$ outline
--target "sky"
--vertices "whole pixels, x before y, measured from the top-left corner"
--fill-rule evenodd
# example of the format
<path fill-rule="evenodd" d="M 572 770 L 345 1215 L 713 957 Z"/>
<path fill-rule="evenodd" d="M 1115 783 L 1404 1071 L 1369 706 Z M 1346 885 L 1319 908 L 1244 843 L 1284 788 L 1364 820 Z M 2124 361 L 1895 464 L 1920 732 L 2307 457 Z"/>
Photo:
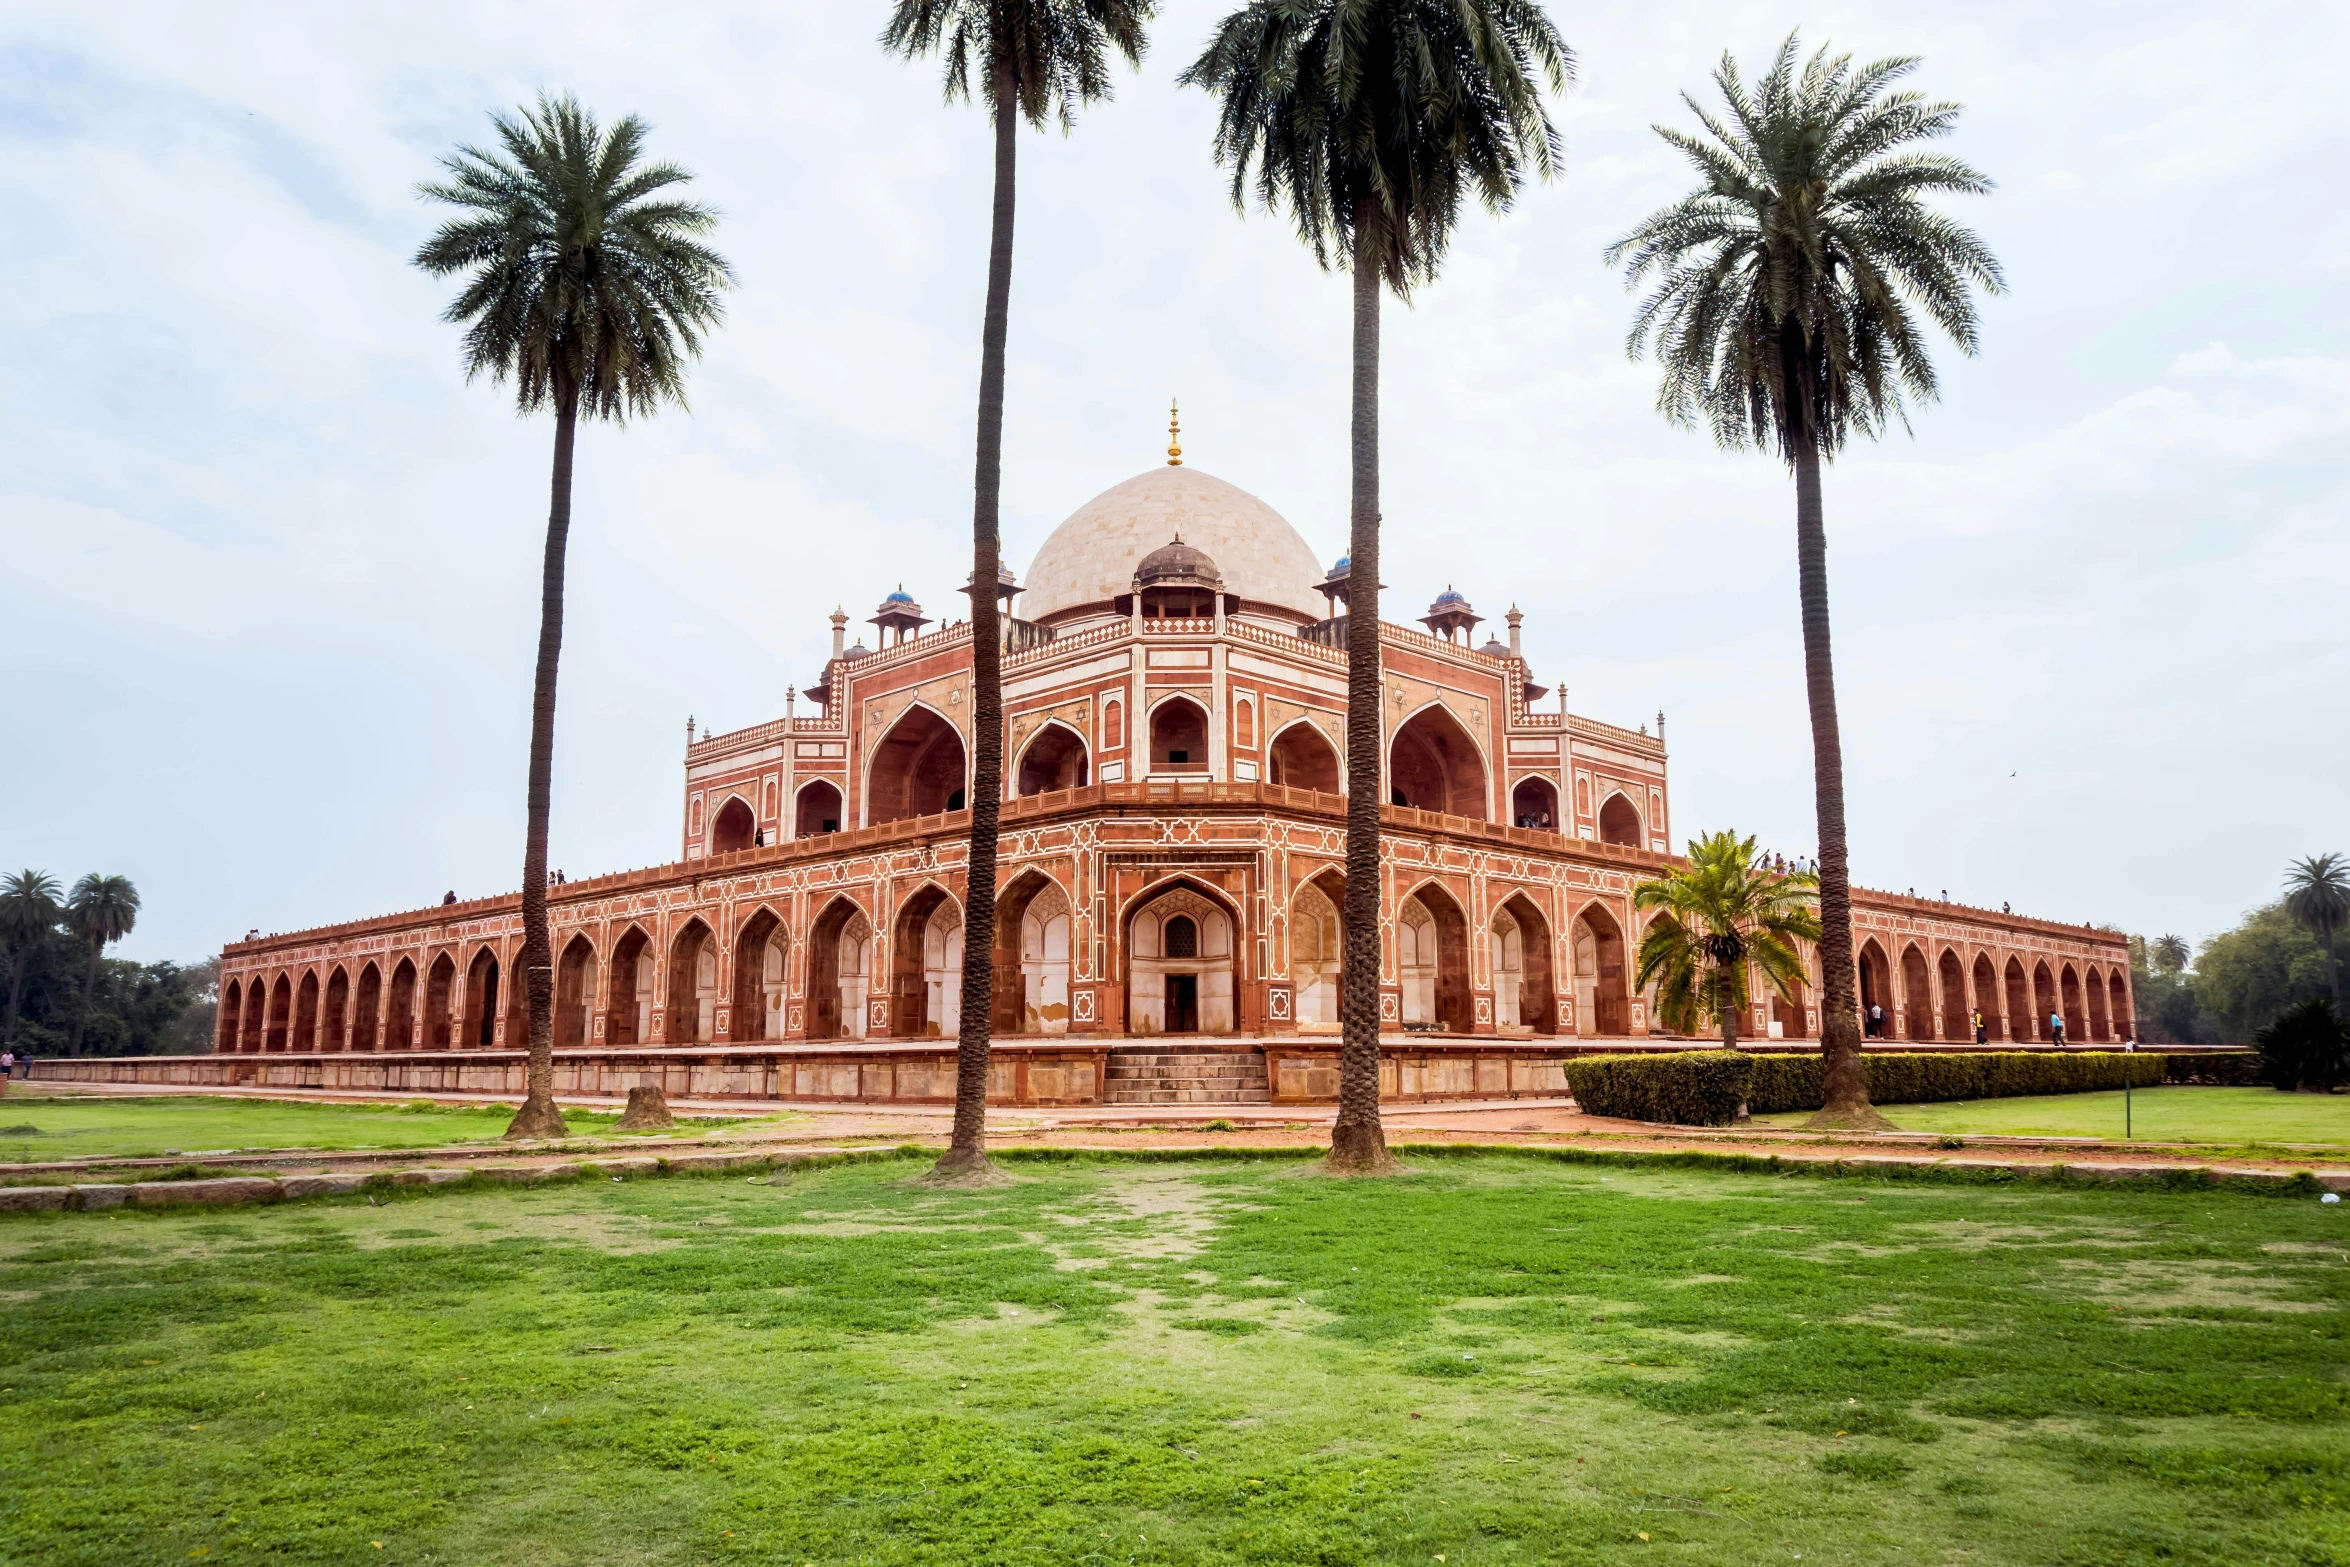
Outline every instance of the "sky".
<path fill-rule="evenodd" d="M 691 381 L 691 408 L 581 435 L 554 789 L 553 862 L 577 878 L 677 855 L 684 730 L 762 722 L 822 666 L 836 603 L 861 620 L 897 584 L 938 606 L 965 577 L 990 160 L 981 116 L 943 100 L 937 67 L 880 51 L 881 7 L 834 4 L 0 4 L 0 866 L 130 875 L 145 909 L 121 956 L 194 961 L 235 938 L 511 889 L 517 873 L 551 425 L 462 373 L 445 289 L 409 263 L 436 216 L 415 191 L 447 151 L 550 88 L 652 122 L 652 149 L 691 168 L 740 283 Z M 1734 827 L 1792 854 L 1815 845 L 1788 474 L 1768 456 L 1728 453 L 1656 416 L 1654 371 L 1624 352 L 1634 298 L 1601 252 L 1693 179 L 1651 126 L 1683 123 L 1725 48 L 1755 72 L 1790 29 L 1864 58 L 1916 53 L 1922 90 L 1967 106 L 1949 146 L 1999 185 L 1948 207 L 2001 257 L 2010 289 L 1984 304 L 1980 356 L 1940 350 L 1941 400 L 1828 470 L 1825 502 L 1854 877 L 1867 885 L 2201 940 L 2274 896 L 2289 858 L 2350 847 L 2350 211 L 2349 8 L 2300 4 L 1728 4 L 1554 7 L 1579 67 L 1554 104 L 1564 162 L 1505 214 L 1467 213 L 1441 278 L 1384 317 L 1382 466 L 1389 619 L 1455 586 L 1491 617 L 1517 603 L 1536 676 L 1601 721 L 1668 724 L 1676 833 Z M 1221 12 L 1178 0 L 1152 24 L 1150 53 L 1075 129 L 1022 136 L 1002 515 L 1012 563 L 1093 494 L 1162 460 L 1168 399 L 1181 397 L 1186 461 L 1264 497 L 1327 559 L 1342 552 L 1347 490 L 1348 295 L 1275 214 L 1237 211 L 1210 156 L 1211 100 L 1174 84 Z"/>

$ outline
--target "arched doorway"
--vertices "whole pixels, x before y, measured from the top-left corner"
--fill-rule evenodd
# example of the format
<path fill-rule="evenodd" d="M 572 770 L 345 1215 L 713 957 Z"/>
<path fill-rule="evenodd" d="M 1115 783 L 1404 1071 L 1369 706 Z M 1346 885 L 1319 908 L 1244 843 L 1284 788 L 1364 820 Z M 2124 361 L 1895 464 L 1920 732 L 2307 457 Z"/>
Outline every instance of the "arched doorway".
<path fill-rule="evenodd" d="M 383 1022 L 383 970 L 371 963 L 360 971 L 360 996 L 350 1018 L 350 1047 L 354 1050 L 381 1050 L 383 1043 L 376 1038 L 376 1027 Z"/>
<path fill-rule="evenodd" d="M 1176 696 L 1162 699 L 1149 713 L 1151 774 L 1204 775 L 1208 772 L 1208 716 L 1205 709 L 1188 697 Z"/>
<path fill-rule="evenodd" d="M 1281 731 L 1273 740 L 1268 752 L 1268 782 L 1337 796 L 1341 791 L 1339 757 L 1334 747 L 1309 721 L 1297 720 Z"/>
<path fill-rule="evenodd" d="M 1401 1012 L 1404 1028 L 1460 1033 L 1472 1032 L 1473 1006 L 1469 973 L 1467 924 L 1460 907 L 1439 884 L 1426 883 L 1403 901 L 1398 910 L 1398 971 L 1403 991 Z"/>
<path fill-rule="evenodd" d="M 2079 1043 L 2092 1038 L 2083 1001 L 2082 988 L 2078 974 L 2069 962 L 2062 966 L 2060 982 L 2062 1014 L 2064 1018 L 2068 1042 Z"/>
<path fill-rule="evenodd" d="M 731 1009 L 731 1038 L 737 1042 L 781 1040 L 785 1032 L 786 966 L 788 942 L 779 917 L 763 907 L 744 923 L 738 935 L 734 966 L 734 992 Z"/>
<path fill-rule="evenodd" d="M 1611 794 L 1601 806 L 1598 816 L 1599 839 L 1603 843 L 1635 847 L 1645 847 L 1645 839 L 1638 810 L 1621 792 Z"/>
<path fill-rule="evenodd" d="M 942 887 L 927 883 L 900 904 L 890 943 L 890 1034 L 900 1038 L 938 1037 L 959 1031 L 960 977 L 962 949 L 960 909 Z"/>
<path fill-rule="evenodd" d="M 238 980 L 232 979 L 222 987 L 217 1022 L 216 1053 L 227 1054 L 241 1052 L 242 988 Z"/>
<path fill-rule="evenodd" d="M 2111 1038 L 2103 977 L 2093 965 L 2086 972 L 2084 984 L 2090 1039 L 2097 1042 L 2109 1042 Z"/>
<path fill-rule="evenodd" d="M 259 976 L 247 980 L 242 1023 L 242 1052 L 256 1054 L 263 1053 L 265 1046 L 267 999 L 267 986 Z"/>
<path fill-rule="evenodd" d="M 689 921 L 672 943 L 666 1001 L 666 1041 L 671 1045 L 708 1042 L 715 1039 L 715 1013 L 719 995 L 718 950 L 716 939 L 706 924 L 698 918 Z"/>
<path fill-rule="evenodd" d="M 1769 1037 L 1781 1039 L 1801 1039 L 1810 1037 L 1808 1014 L 1808 987 L 1796 980 L 1792 987 L 1792 996 L 1781 997 L 1775 989 L 1766 989 L 1769 996 Z"/>
<path fill-rule="evenodd" d="M 319 986 L 316 973 L 312 971 L 304 974 L 296 993 L 290 1049 L 297 1053 L 313 1053 L 317 1044 L 316 1031 L 319 997 Z"/>
<path fill-rule="evenodd" d="M 2042 1039 L 2045 1032 L 2045 1013 L 2036 1015 L 2025 972 L 2019 960 L 2011 956 L 2005 968 L 2004 981 L 2007 1003 L 2005 1011 L 2009 1038 L 2012 1042 L 2027 1043 Z"/>
<path fill-rule="evenodd" d="M 1889 1038 L 1893 1036 L 1899 1003 L 1893 993 L 1889 960 L 1873 937 L 1864 942 L 1857 956 L 1860 1010 L 1865 1038 Z"/>
<path fill-rule="evenodd" d="M 1486 771 L 1481 753 L 1457 720 L 1442 706 L 1427 706 L 1399 727 L 1389 748 L 1391 804 L 1477 820 L 1489 820 Z"/>
<path fill-rule="evenodd" d="M 1987 954 L 1978 953 L 1972 972 L 1972 988 L 1975 1008 L 1982 1013 L 1987 1041 L 2006 1041 L 2007 1035 L 2003 1020 L 2003 1011 L 1996 972 Z"/>
<path fill-rule="evenodd" d="M 1902 987 L 1905 1004 L 1904 1011 L 1907 1026 L 1906 1037 L 1912 1041 L 1924 1042 L 1935 1039 L 1938 1032 L 1934 1026 L 1933 1001 L 1930 974 L 1925 958 L 1915 944 L 1904 947 L 1902 958 Z"/>
<path fill-rule="evenodd" d="M 444 951 L 436 956 L 428 973 L 425 998 L 425 1015 L 428 1049 L 449 1050 L 453 1043 L 453 1021 L 452 1014 L 456 985 L 455 964 L 450 954 Z"/>
<path fill-rule="evenodd" d="M 1548 779 L 1530 775 L 1518 783 L 1512 791 L 1511 819 L 1513 824 L 1522 828 L 1559 832 L 1560 818 L 1557 789 Z"/>
<path fill-rule="evenodd" d="M 558 963 L 553 1022 L 553 1043 L 555 1048 L 584 1048 L 589 1042 L 590 1020 L 596 989 L 596 960 L 592 944 L 585 934 L 575 934 L 564 948 Z"/>
<path fill-rule="evenodd" d="M 842 798 L 840 790 L 829 781 L 818 780 L 805 785 L 798 790 L 795 803 L 795 837 L 806 838 L 840 831 L 843 823 Z"/>
<path fill-rule="evenodd" d="M 2129 1040 L 2137 1038 L 2128 994 L 2122 974 L 2117 970 L 2110 973 L 2108 983 L 2110 1013 L 2114 1029 L 2120 1039 Z"/>
<path fill-rule="evenodd" d="M 871 825 L 962 810 L 965 804 L 966 764 L 963 741 L 953 726 L 931 708 L 917 704 L 909 708 L 875 750 L 867 776 L 864 825 Z"/>
<path fill-rule="evenodd" d="M 486 1048 L 494 1043 L 500 977 L 498 960 L 486 946 L 478 950 L 467 971 L 463 1000 L 463 1017 L 458 1036 L 461 1048 Z"/>
<path fill-rule="evenodd" d="M 1938 977 L 1943 1005 L 1941 1039 L 1958 1042 L 1972 1039 L 1967 1012 L 1965 975 L 1959 959 L 1953 950 L 1946 948 L 1938 961 Z"/>
<path fill-rule="evenodd" d="M 292 989 L 290 980 L 281 973 L 271 987 L 264 1048 L 266 1053 L 283 1053 L 287 1050 L 291 1024 L 292 1002 Z"/>
<path fill-rule="evenodd" d="M 751 806 L 738 795 L 729 797 L 719 809 L 711 824 L 709 852 L 716 854 L 736 852 L 753 847 L 757 836 L 756 818 Z"/>
<path fill-rule="evenodd" d="M 1065 1034 L 1069 1029 L 1072 925 L 1071 906 L 1059 883 L 1032 869 L 1015 879 L 999 896 L 997 942 L 994 958 L 996 1031 L 1003 1034 Z"/>
<path fill-rule="evenodd" d="M 1628 1036 L 1631 1030 L 1625 946 L 1620 926 L 1605 909 L 1595 904 L 1586 907 L 1572 923 L 1570 945 L 1573 953 L 1577 1032 L 1584 1037 Z"/>
<path fill-rule="evenodd" d="M 1496 1026 L 1506 1032 L 1523 1032 L 1545 1036 L 1556 1034 L 1557 1008 L 1552 978 L 1551 943 L 1546 920 L 1528 897 L 1514 893 L 1497 908 L 1493 922 L 1494 1009 Z"/>
<path fill-rule="evenodd" d="M 631 926 L 614 946 L 608 994 L 606 1044 L 616 1046 L 641 1046 L 651 1043 L 651 1018 L 654 984 L 654 965 L 649 934 L 640 927 Z"/>
<path fill-rule="evenodd" d="M 416 967 L 410 959 L 402 958 L 394 970 L 389 988 L 386 1012 L 385 1045 L 388 1050 L 407 1051 L 415 1047 L 415 996 L 417 981 Z"/>
<path fill-rule="evenodd" d="M 1176 882 L 1142 902 L 1129 917 L 1126 940 L 1129 1032 L 1140 1034 L 1230 1033 L 1235 1026 L 1235 924 L 1224 908 L 1187 882 Z"/>
<path fill-rule="evenodd" d="M 1289 931 L 1294 1020 L 1303 1032 L 1334 1032 L 1340 1028 L 1342 995 L 1344 879 L 1339 872 L 1330 869 L 1301 884 L 1291 902 Z"/>
<path fill-rule="evenodd" d="M 814 1039 L 864 1038 L 867 1030 L 867 996 L 870 980 L 872 928 L 860 908 L 846 898 L 837 898 L 810 928 L 808 998 L 811 1011 L 807 1036 Z"/>
<path fill-rule="evenodd" d="M 1087 786 L 1091 770 L 1084 740 L 1073 728 L 1058 722 L 1047 722 L 1023 749 L 1016 773 L 1016 795 L 1023 797 Z"/>
<path fill-rule="evenodd" d="M 332 971 L 325 987 L 318 1028 L 318 1048 L 323 1052 L 343 1052 L 348 1048 L 347 1031 L 350 986 L 347 972 L 340 965 Z"/>
<path fill-rule="evenodd" d="M 2057 1014 L 2058 996 L 2053 972 L 2044 960 L 2036 964 L 2033 975 L 2036 1032 L 2040 1038 L 2053 1041 L 2054 1034 L 2050 1019 Z"/>

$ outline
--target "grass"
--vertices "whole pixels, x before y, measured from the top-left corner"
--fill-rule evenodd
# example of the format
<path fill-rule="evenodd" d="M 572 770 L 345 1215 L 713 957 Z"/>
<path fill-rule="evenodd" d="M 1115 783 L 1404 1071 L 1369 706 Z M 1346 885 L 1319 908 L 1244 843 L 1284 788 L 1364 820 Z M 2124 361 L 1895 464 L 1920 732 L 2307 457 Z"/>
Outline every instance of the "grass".
<path fill-rule="evenodd" d="M 2133 1090 L 2131 1116 L 2135 1136 L 2148 1140 L 2236 1145 L 2287 1143 L 2350 1143 L 2350 1095 L 2287 1094 L 2264 1088 L 2160 1087 Z M 2124 1128 L 2124 1095 L 2119 1091 L 1884 1107 L 1888 1117 L 1904 1130 L 1951 1134 L 2122 1137 Z M 1810 1119 L 1811 1111 L 1755 1117 L 1758 1124 L 1797 1126 Z"/>
<path fill-rule="evenodd" d="M 1501 1154 L 1434 1158 L 1396 1182 L 1330 1182 L 1289 1159 L 1011 1158 L 1018 1184 L 974 1193 L 921 1188 L 908 1160 L 837 1166 L 775 1178 L 598 1182 L 214 1212 L 12 1216 L 0 1239 L 0 1561 L 83 1563 L 1436 1563 L 2337 1563 L 2350 1561 L 2350 1205 L 2221 1192 L 1969 1186 L 1615 1168 Z"/>
<path fill-rule="evenodd" d="M 417 1102 L 407 1105 L 317 1103 L 186 1096 L 143 1098 L 29 1094 L 17 1083 L 0 1102 L 0 1162 L 36 1162 L 66 1159 L 151 1157 L 179 1153 L 305 1148 L 337 1150 L 434 1146 L 501 1139 L 514 1111 L 511 1105 L 469 1106 Z M 565 1111 L 569 1126 L 581 1136 L 609 1135 L 619 1112 Z M 729 1123 L 699 1120 L 691 1125 L 712 1126 Z"/>

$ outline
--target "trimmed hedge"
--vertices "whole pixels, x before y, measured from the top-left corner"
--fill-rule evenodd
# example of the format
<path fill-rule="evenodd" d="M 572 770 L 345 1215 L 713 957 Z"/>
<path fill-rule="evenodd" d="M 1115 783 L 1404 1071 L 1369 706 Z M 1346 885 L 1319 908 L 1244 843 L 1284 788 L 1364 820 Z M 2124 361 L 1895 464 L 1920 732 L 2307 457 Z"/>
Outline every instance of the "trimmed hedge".
<path fill-rule="evenodd" d="M 2167 1057 L 2166 1082 L 2172 1084 L 2249 1087 L 2261 1086 L 2262 1082 L 2260 1057 L 2251 1051 L 2225 1054 L 2174 1054 Z"/>
<path fill-rule="evenodd" d="M 2002 1051 L 1979 1053 L 1863 1053 L 1871 1102 L 1880 1105 L 2092 1092 L 2123 1088 L 2126 1079 L 2137 1087 L 2164 1083 L 2171 1058 L 2159 1053 Z M 1823 1062 L 1818 1055 L 1768 1055 L 1756 1057 L 1748 1105 L 1754 1114 L 1819 1108 L 1823 1102 Z"/>
<path fill-rule="evenodd" d="M 1729 1125 L 1749 1097 L 1758 1059 L 1743 1053 L 1716 1050 L 1665 1054 L 1613 1055 L 1568 1058 L 1564 1070 L 1572 1093 L 1583 1113 L 1684 1125 Z"/>

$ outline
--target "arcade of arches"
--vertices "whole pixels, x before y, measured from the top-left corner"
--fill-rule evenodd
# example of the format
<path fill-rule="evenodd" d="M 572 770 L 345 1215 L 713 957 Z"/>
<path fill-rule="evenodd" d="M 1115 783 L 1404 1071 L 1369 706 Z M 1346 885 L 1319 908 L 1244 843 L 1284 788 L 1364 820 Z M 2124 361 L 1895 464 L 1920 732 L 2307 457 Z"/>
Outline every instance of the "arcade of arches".
<path fill-rule="evenodd" d="M 967 774 L 964 746 L 958 731 L 934 710 L 918 704 L 909 708 L 875 749 L 866 785 L 867 826 L 963 809 Z"/>

